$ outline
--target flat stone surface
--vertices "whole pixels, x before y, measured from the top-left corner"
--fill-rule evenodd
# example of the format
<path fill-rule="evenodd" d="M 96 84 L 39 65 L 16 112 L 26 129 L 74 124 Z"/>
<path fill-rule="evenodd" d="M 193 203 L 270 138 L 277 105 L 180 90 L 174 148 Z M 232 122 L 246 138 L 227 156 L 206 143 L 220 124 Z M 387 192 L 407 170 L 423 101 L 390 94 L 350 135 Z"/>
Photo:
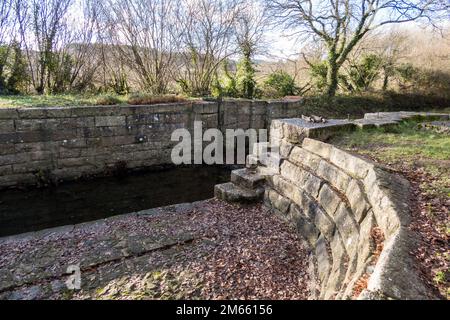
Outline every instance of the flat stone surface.
<path fill-rule="evenodd" d="M 231 174 L 231 181 L 236 184 L 242 186 L 242 187 L 251 189 L 256 188 L 260 186 L 264 183 L 265 179 L 263 177 L 256 173 L 250 170 L 246 169 L 241 169 L 237 170 L 234 170 Z"/>
<path fill-rule="evenodd" d="M 309 296 L 308 285 L 308 254 L 295 230 L 290 228 L 278 218 L 259 206 L 240 207 L 215 200 L 209 200 L 190 204 L 177 205 L 68 227 L 46 230 L 41 232 L 0 239 L 0 299 L 305 299 Z M 69 278 L 67 271 L 68 265 L 79 265 L 81 269 L 81 291 L 67 290 L 66 282 Z"/>
<path fill-rule="evenodd" d="M 296 118 L 292 119 L 284 119 L 278 120 L 285 123 L 291 125 L 297 126 L 302 128 L 311 129 L 324 128 L 338 126 L 351 123 L 350 121 L 344 120 L 331 119 L 326 123 L 313 123 L 299 118 Z"/>
<path fill-rule="evenodd" d="M 220 199 L 230 202 L 253 202 L 257 201 L 261 199 L 264 193 L 264 188 L 259 188 L 255 190 L 248 189 L 238 186 L 231 182 L 215 186 L 215 196 Z"/>

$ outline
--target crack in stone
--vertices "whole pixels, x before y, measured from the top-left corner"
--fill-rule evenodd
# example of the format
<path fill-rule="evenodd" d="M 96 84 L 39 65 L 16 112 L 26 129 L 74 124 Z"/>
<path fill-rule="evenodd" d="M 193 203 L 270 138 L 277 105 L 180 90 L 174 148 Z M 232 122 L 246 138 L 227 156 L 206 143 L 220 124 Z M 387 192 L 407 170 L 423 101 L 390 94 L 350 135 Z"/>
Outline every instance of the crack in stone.
<path fill-rule="evenodd" d="M 134 254 L 130 254 L 123 257 L 107 260 L 97 263 L 89 265 L 80 269 L 81 272 L 90 272 L 95 270 L 105 265 L 117 263 L 132 259 L 141 257 L 152 253 L 161 251 L 165 251 L 177 246 L 182 246 L 191 244 L 198 240 L 202 239 L 204 238 L 200 238 L 188 237 L 189 238 L 180 241 L 176 241 L 172 242 L 147 250 Z M 24 287 L 31 286 L 48 283 L 52 281 L 59 280 L 64 277 L 72 275 L 71 273 L 63 273 L 59 275 L 45 277 L 38 280 L 10 286 L 5 288 L 0 289 L 0 294 L 17 290 Z"/>

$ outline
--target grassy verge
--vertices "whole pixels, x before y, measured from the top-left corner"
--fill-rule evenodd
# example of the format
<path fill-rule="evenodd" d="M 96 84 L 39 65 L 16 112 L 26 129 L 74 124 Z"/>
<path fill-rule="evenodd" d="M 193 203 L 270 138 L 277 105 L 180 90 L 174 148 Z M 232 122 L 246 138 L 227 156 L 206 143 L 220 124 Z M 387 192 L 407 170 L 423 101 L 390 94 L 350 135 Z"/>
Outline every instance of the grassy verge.
<path fill-rule="evenodd" d="M 378 129 L 359 131 L 346 135 L 335 137 L 332 142 L 340 147 L 360 154 L 391 167 L 406 176 L 412 185 L 414 202 L 412 209 L 413 223 L 411 228 L 421 234 L 422 242 L 415 253 L 422 266 L 430 284 L 439 290 L 442 296 L 450 298 L 449 274 L 450 254 L 449 248 L 450 230 L 450 222 L 449 218 L 450 204 L 450 135 L 420 129 L 416 123 L 408 122 L 400 125 L 396 128 L 388 130 Z"/>
<path fill-rule="evenodd" d="M 44 95 L 40 96 L 36 95 L 19 95 L 15 96 L 0 96 L 0 108 L 15 107 L 40 107 L 63 106 L 74 106 L 93 105 L 96 100 L 95 96 L 67 95 Z"/>
<path fill-rule="evenodd" d="M 337 137 L 335 143 L 349 149 L 376 159 L 388 165 L 397 165 L 402 164 L 411 167 L 415 167 L 419 166 L 424 169 L 426 173 L 433 177 L 433 184 L 428 191 L 434 196 L 450 196 L 450 136 L 437 133 L 433 131 L 420 130 L 415 122 L 406 122 L 393 129 L 385 130 L 386 129 L 360 130 L 356 131 L 346 136 Z"/>
<path fill-rule="evenodd" d="M 305 97 L 301 112 L 308 115 L 314 114 L 330 118 L 359 118 L 363 117 L 365 113 L 387 111 L 423 111 L 450 112 L 450 99 L 419 95 L 405 95 L 393 93 L 388 93 L 384 94 L 369 94 L 357 96 L 338 96 L 332 99 L 321 97 Z M 146 104 L 181 102 L 186 100 L 178 96 L 154 96 L 147 94 L 132 94 L 127 96 L 109 95 L 65 95 L 37 96 L 33 95 L 11 96 L 0 96 L 0 108 L 15 107 L 47 107 L 58 106 L 62 107 L 69 106 L 109 105 Z"/>
<path fill-rule="evenodd" d="M 399 111 L 422 111 L 445 112 L 450 112 L 450 99 L 430 96 L 407 94 L 399 94 L 390 92 L 383 94 L 379 93 L 351 96 L 338 96 L 332 99 L 328 99 L 323 97 L 309 97 L 305 98 L 304 109 L 304 114 L 314 114 L 331 118 L 362 118 L 365 113 Z"/>
<path fill-rule="evenodd" d="M 155 96 L 147 94 L 134 94 L 125 96 L 113 95 L 41 95 L 43 96 L 34 95 L 0 96 L 0 108 L 34 107 L 58 107 L 81 106 L 106 105 L 137 105 L 141 104 L 149 105 L 153 104 L 181 102 L 186 101 L 184 98 L 172 95 L 160 96 Z"/>

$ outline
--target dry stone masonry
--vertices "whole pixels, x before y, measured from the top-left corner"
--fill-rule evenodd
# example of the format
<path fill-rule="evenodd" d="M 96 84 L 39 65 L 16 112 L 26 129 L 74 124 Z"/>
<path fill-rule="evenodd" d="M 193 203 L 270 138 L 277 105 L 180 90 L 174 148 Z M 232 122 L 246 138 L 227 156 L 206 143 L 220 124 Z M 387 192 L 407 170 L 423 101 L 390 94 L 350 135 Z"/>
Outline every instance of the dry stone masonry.
<path fill-rule="evenodd" d="M 310 260 L 313 282 L 311 287 L 315 299 L 433 299 L 434 297 L 420 279 L 410 252 L 414 246 L 414 236 L 407 228 L 410 222 L 409 201 L 409 184 L 407 180 L 391 172 L 386 168 L 323 142 L 337 132 L 369 127 L 392 126 L 405 119 L 431 119 L 448 120 L 449 114 L 390 113 L 367 114 L 364 119 L 352 122 L 348 121 L 332 120 L 325 124 L 314 124 L 302 119 L 274 120 L 271 126 L 271 146 L 279 145 L 279 155 L 262 156 L 252 159 L 255 155 L 249 156 L 247 169 L 236 171 L 232 175 L 242 177 L 233 179 L 232 183 L 216 186 L 216 196 L 231 201 L 249 201 L 248 197 L 239 197 L 240 193 L 254 192 L 254 199 L 263 199 L 267 207 L 298 229 L 311 250 Z M 360 294 L 356 294 L 355 285 L 362 279 L 368 279 L 368 287 Z M 384 237 L 383 244 L 375 237 L 376 231 Z M 378 252 L 380 245 L 383 250 Z"/>
<path fill-rule="evenodd" d="M 0 188 L 21 185 L 31 185 L 43 180 L 64 180 L 75 179 L 85 175 L 99 174 L 118 165 L 126 165 L 129 169 L 171 164 L 171 151 L 176 142 L 171 142 L 171 135 L 174 130 L 182 128 L 192 130 L 195 121 L 202 121 L 204 131 L 210 128 L 231 129 L 264 129 L 274 119 L 299 116 L 300 101 L 272 101 L 274 102 L 236 100 L 219 103 L 199 101 L 182 103 L 145 106 L 88 106 L 84 107 L 10 108 L 0 109 Z"/>

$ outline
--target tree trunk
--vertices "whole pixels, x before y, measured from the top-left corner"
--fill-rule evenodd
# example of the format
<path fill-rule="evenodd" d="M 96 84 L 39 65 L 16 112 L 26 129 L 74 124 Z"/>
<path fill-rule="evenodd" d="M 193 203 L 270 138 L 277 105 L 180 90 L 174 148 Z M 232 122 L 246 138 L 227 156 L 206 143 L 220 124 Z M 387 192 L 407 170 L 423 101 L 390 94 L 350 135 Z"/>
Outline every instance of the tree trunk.
<path fill-rule="evenodd" d="M 336 61 L 336 59 L 335 55 L 331 54 L 329 59 L 328 59 L 327 80 L 327 88 L 326 93 L 328 97 L 335 97 L 338 86 L 338 75 L 339 67 Z"/>

